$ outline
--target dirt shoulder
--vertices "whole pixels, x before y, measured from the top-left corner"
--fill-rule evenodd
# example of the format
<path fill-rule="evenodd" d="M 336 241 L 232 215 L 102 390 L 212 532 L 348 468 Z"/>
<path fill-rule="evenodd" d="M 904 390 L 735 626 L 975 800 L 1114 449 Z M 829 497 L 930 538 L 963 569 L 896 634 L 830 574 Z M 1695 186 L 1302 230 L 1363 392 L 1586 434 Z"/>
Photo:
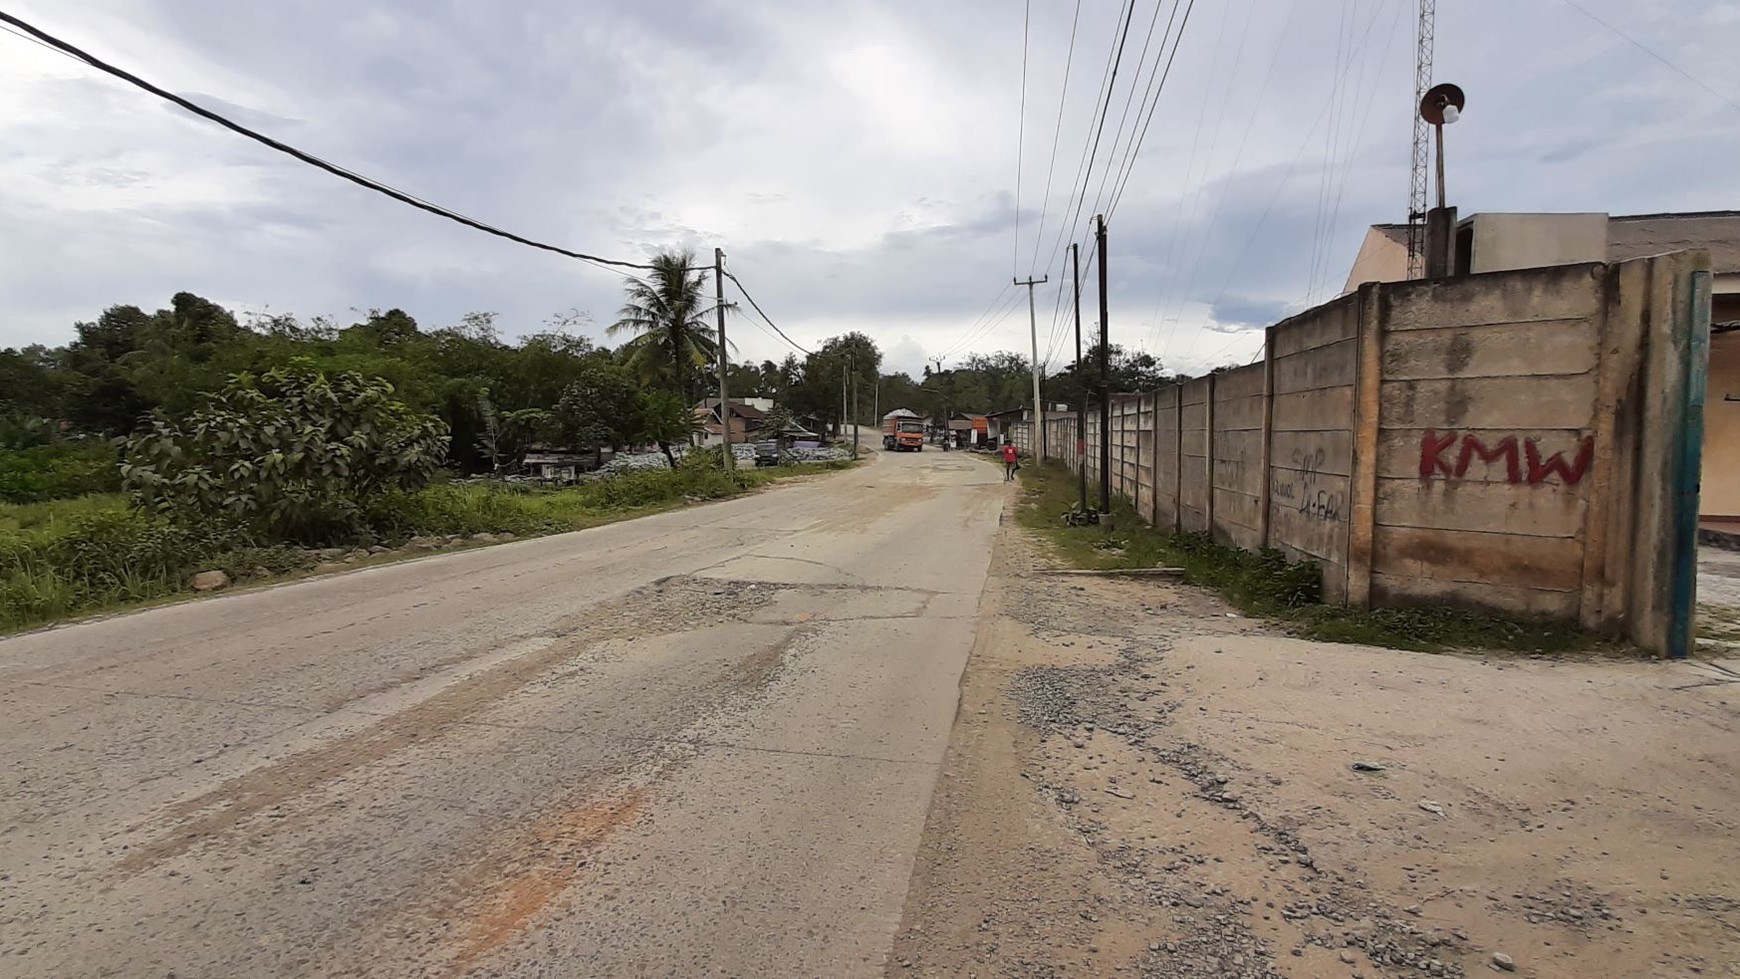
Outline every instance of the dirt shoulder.
<path fill-rule="evenodd" d="M 1740 714 L 1737 683 L 1709 666 L 1593 660 L 1440 656 L 1293 640 L 1195 588 L 1144 581 L 1032 575 L 1050 561 L 1040 545 L 1005 519 L 952 738 L 888 971 L 896 975 L 1246 977 L 1464 976 L 1512 965 L 1517 974 L 1538 977 L 1740 976 Z"/>

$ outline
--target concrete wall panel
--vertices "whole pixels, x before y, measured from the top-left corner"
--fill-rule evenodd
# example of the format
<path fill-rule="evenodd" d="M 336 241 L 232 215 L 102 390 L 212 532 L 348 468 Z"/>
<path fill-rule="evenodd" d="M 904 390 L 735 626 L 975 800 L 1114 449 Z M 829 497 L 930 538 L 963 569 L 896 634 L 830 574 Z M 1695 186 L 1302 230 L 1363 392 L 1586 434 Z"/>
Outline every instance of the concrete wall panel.
<path fill-rule="evenodd" d="M 1319 472 L 1347 476 L 1352 473 L 1352 434 L 1348 430 L 1309 432 L 1280 431 L 1277 418 L 1277 430 L 1273 433 L 1270 455 L 1272 468 Z"/>
<path fill-rule="evenodd" d="M 1294 431 L 1328 431 L 1347 430 L 1351 427 L 1354 392 L 1353 387 L 1337 387 L 1279 395 L 1274 398 L 1273 414 L 1277 428 Z"/>
<path fill-rule="evenodd" d="M 1377 522 L 1384 526 L 1477 531 L 1492 531 L 1527 537 L 1575 537 L 1581 533 L 1588 506 L 1586 498 L 1573 487 L 1550 484 L 1522 488 L 1500 481 L 1460 482 L 1413 479 L 1379 479 Z"/>
<path fill-rule="evenodd" d="M 1374 571 L 1449 582 L 1466 582 L 1513 587 L 1575 592 L 1580 589 L 1583 557 L 1581 542 L 1573 539 L 1524 537 L 1509 534 L 1383 526 L 1377 525 L 1374 537 Z"/>
<path fill-rule="evenodd" d="M 1526 483 L 1530 475 L 1526 442 L 1533 441 L 1543 468 L 1556 454 L 1566 465 L 1574 483 L 1588 478 L 1588 469 L 1579 470 L 1576 464 L 1585 441 L 1592 438 L 1585 429 L 1449 428 L 1436 429 L 1396 428 L 1381 432 L 1377 462 L 1377 476 L 1381 479 L 1421 478 L 1422 468 L 1431 471 L 1435 478 L 1453 478 L 1460 482 L 1511 482 L 1510 452 L 1502 448 L 1509 439 L 1516 445 L 1516 479 Z M 1565 483 L 1566 477 L 1556 470 L 1541 482 Z M 1466 466 L 1462 465 L 1463 446 L 1471 437 L 1476 447 L 1468 453 Z M 1591 461 L 1601 447 L 1590 442 Z"/>
<path fill-rule="evenodd" d="M 1587 319 L 1481 327 L 1462 327 L 1402 332 L 1386 338 L 1383 351 L 1383 376 L 1386 381 L 1434 378 L 1557 375 L 1589 373 L 1597 367 L 1599 350 L 1596 324 Z"/>
<path fill-rule="evenodd" d="M 1275 358 L 1275 393 L 1280 394 L 1331 387 L 1353 385 L 1356 376 L 1357 354 L 1352 338 L 1284 357 Z"/>
<path fill-rule="evenodd" d="M 1261 398 L 1263 391 L 1263 366 L 1258 363 L 1219 373 L 1215 379 L 1215 396 L 1217 404 L 1249 397 Z"/>
<path fill-rule="evenodd" d="M 1357 295 L 1342 297 L 1276 325 L 1273 347 L 1269 354 L 1278 359 L 1307 350 L 1352 338 L 1357 328 L 1358 318 Z"/>
<path fill-rule="evenodd" d="M 1385 331 L 1392 333 L 1409 330 L 1579 319 L 1595 315 L 1601 304 L 1604 266 L 1588 264 L 1395 284 L 1383 287 Z"/>
<path fill-rule="evenodd" d="M 1462 378 L 1384 382 L 1381 391 L 1381 413 L 1383 428 L 1588 428 L 1593 417 L 1598 378 L 1591 373 L 1567 377 L 1540 378 L 1530 377 Z"/>
<path fill-rule="evenodd" d="M 1373 603 L 1380 606 L 1443 605 L 1475 608 L 1520 617 L 1561 620 L 1573 618 L 1577 615 L 1578 593 L 1571 592 L 1419 578 L 1385 572 L 1374 572 L 1372 578 Z"/>
<path fill-rule="evenodd" d="M 1275 541 L 1288 543 L 1317 557 L 1339 561 L 1345 559 L 1345 541 L 1347 526 L 1347 507 L 1351 486 L 1349 477 L 1330 474 L 1277 469 L 1270 473 L 1271 534 Z"/>

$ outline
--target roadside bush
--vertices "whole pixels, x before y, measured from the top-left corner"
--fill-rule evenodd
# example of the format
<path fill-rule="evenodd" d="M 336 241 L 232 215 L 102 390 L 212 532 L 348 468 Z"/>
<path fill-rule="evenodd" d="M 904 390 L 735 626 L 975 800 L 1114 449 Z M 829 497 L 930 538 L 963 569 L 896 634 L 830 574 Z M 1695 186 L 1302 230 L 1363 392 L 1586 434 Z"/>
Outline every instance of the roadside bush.
<path fill-rule="evenodd" d="M 388 494 L 371 504 L 366 514 L 366 524 L 371 534 L 378 539 L 393 540 L 419 535 L 435 535 L 509 532 L 522 535 L 541 533 L 558 527 L 559 523 L 551 519 L 546 501 L 554 494 L 504 485 L 436 485 L 413 493 L 399 492 Z"/>
<path fill-rule="evenodd" d="M 39 549 L 45 559 L 80 595 L 103 596 L 109 600 L 128 601 L 147 599 L 178 590 L 182 579 L 202 569 L 212 556 L 241 543 L 236 532 L 216 525 L 199 528 L 177 525 L 138 511 L 117 511 L 79 518 L 66 532 L 48 538 Z"/>
<path fill-rule="evenodd" d="M 575 490 L 588 506 L 604 509 L 626 509 L 685 500 L 709 500 L 735 495 L 756 481 L 738 472 L 728 475 L 721 469 L 716 456 L 709 457 L 702 453 L 693 453 L 674 469 L 651 469 L 628 472 L 615 477 L 585 484 Z"/>
<path fill-rule="evenodd" d="M 216 521 L 246 526 L 265 540 L 315 543 L 343 539 L 363 529 L 363 515 L 373 501 L 392 492 L 417 489 L 428 483 L 446 452 L 448 435 L 446 424 L 392 399 L 393 387 L 385 380 L 342 371 L 329 377 L 304 360 L 255 378 L 240 374 L 181 423 L 157 419 L 148 431 L 127 441 L 121 475 L 139 505 L 185 526 Z"/>
<path fill-rule="evenodd" d="M 116 451 L 106 440 L 82 439 L 18 448 L 0 448 L 0 502 L 17 503 L 35 503 L 119 490 L 121 482 Z"/>

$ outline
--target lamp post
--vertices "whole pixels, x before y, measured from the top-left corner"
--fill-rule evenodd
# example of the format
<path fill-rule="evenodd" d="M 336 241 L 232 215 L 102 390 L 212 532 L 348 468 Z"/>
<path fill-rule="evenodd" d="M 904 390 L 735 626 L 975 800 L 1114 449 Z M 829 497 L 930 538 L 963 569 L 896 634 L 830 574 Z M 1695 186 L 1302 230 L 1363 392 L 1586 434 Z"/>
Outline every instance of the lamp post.
<path fill-rule="evenodd" d="M 1422 98 L 1419 108 L 1420 117 L 1433 126 L 1436 146 L 1436 162 L 1437 206 L 1426 213 L 1425 274 L 1428 279 L 1452 275 L 1456 217 L 1456 210 L 1447 206 L 1445 180 L 1444 125 L 1456 123 L 1465 105 L 1465 95 L 1458 85 L 1443 83 L 1430 88 Z"/>

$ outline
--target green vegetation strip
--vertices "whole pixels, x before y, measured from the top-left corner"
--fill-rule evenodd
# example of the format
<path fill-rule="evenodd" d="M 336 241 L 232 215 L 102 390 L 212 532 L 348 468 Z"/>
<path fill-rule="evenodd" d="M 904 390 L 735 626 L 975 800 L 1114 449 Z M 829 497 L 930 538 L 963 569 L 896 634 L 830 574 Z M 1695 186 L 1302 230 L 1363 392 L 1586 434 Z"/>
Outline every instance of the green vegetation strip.
<path fill-rule="evenodd" d="M 222 570 L 237 584 L 264 583 L 308 574 L 321 561 L 317 551 L 281 543 L 264 543 L 245 530 L 171 521 L 133 507 L 122 494 L 93 494 L 74 499 L 31 504 L 0 504 L 0 632 L 9 632 L 69 618 L 157 603 L 191 595 L 191 576 L 207 570 Z M 694 461 L 672 469 L 645 469 L 562 489 L 542 489 L 513 484 L 435 484 L 416 491 L 389 494 L 370 505 L 361 530 L 341 543 L 350 547 L 397 544 L 413 537 L 511 533 L 522 538 L 571 531 L 747 493 L 780 479 L 844 469 L 854 463 L 840 462 L 739 470 L 730 477 L 718 469 L 718 453 L 697 453 Z M 371 559 L 377 561 L 421 555 L 394 551 Z"/>
<path fill-rule="evenodd" d="M 1615 648 L 1613 640 L 1561 625 L 1523 621 L 1443 607 L 1355 609 L 1321 603 L 1319 568 L 1311 564 L 1291 563 L 1277 550 L 1248 551 L 1216 543 L 1203 533 L 1172 535 L 1147 527 L 1123 499 L 1115 500 L 1112 532 L 1098 526 L 1067 526 L 1064 516 L 1076 506 L 1077 478 L 1061 465 L 1026 464 L 1020 473 L 1024 492 L 1016 514 L 1020 524 L 1048 541 L 1067 565 L 1097 569 L 1182 567 L 1184 582 L 1214 589 L 1244 613 L 1278 620 L 1303 638 L 1425 651 L 1484 650 L 1553 653 Z"/>

